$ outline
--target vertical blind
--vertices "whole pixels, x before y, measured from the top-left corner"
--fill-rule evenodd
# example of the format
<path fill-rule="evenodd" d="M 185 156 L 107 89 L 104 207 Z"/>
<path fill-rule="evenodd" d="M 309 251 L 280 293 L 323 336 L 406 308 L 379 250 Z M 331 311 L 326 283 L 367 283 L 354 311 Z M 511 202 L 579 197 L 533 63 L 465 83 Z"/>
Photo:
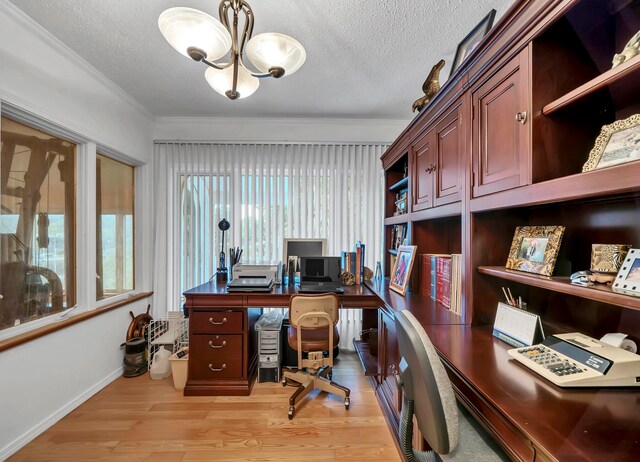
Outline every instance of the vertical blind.
<path fill-rule="evenodd" d="M 383 189 L 383 173 L 380 158 L 387 145 L 325 144 L 236 144 L 174 142 L 155 144 L 156 218 L 154 301 L 156 315 L 180 308 L 181 293 L 208 280 L 216 273 L 222 244 L 217 222 L 226 217 L 231 224 L 225 243 L 228 264 L 229 248 L 235 246 L 243 248 L 242 261 L 282 260 L 284 238 L 327 238 L 327 255 L 339 255 L 342 250 L 351 250 L 358 239 L 366 244 L 366 266 L 373 268 L 382 255 Z M 350 348 L 352 339 L 361 329 L 361 312 L 357 310 L 342 310 L 340 324 L 341 348 Z"/>

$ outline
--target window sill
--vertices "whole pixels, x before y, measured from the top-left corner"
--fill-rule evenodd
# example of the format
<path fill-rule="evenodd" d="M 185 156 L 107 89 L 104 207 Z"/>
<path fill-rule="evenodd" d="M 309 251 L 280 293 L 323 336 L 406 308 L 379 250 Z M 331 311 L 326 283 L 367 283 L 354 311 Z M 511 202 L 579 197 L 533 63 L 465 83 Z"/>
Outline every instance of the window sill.
<path fill-rule="evenodd" d="M 136 294 L 125 299 L 101 306 L 93 310 L 82 312 L 65 319 L 55 322 L 46 325 L 5 340 L 0 341 L 0 352 L 4 351 L 44 336 L 83 321 L 105 313 L 151 296 L 153 291 Z"/>

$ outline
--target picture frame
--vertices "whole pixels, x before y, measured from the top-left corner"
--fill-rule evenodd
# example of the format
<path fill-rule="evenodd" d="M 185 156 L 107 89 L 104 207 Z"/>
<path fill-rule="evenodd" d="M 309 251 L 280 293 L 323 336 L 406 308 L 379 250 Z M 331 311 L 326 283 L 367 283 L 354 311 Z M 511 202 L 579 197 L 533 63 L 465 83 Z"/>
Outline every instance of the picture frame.
<path fill-rule="evenodd" d="M 628 252 L 614 281 L 612 289 L 615 291 L 638 297 L 640 297 L 640 249 L 630 249 Z"/>
<path fill-rule="evenodd" d="M 594 146 L 590 152 L 588 159 L 583 166 L 582 172 L 586 172 L 634 161 L 640 160 L 640 114 L 635 114 L 625 119 L 616 121 L 611 124 L 603 126 L 599 135 L 596 139 Z"/>
<path fill-rule="evenodd" d="M 406 293 L 415 257 L 417 246 L 407 246 L 403 245 L 398 248 L 396 257 L 392 267 L 389 288 L 394 291 L 404 296 Z"/>
<path fill-rule="evenodd" d="M 564 226 L 522 226 L 516 228 L 505 268 L 547 276 L 552 276 L 565 228 Z"/>
<path fill-rule="evenodd" d="M 451 76 L 468 56 L 473 52 L 481 41 L 491 28 L 497 11 L 493 8 L 469 33 L 458 45 L 455 56 L 453 60 L 450 75 Z"/>

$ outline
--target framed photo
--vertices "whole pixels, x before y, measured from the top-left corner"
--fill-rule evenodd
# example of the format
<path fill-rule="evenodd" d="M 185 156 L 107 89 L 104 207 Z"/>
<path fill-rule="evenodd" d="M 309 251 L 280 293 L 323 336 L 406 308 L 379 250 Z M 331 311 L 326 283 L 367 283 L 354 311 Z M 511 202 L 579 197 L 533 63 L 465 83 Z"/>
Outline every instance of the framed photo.
<path fill-rule="evenodd" d="M 506 268 L 548 276 L 552 276 L 555 265 L 565 227 L 563 226 L 524 226 L 516 228 L 506 265 Z"/>
<path fill-rule="evenodd" d="M 493 8 L 482 20 L 459 44 L 454 58 L 450 75 L 452 75 L 460 65 L 477 47 L 483 38 L 492 27 L 496 12 Z"/>
<path fill-rule="evenodd" d="M 613 290 L 636 296 L 640 296 L 640 249 L 630 249 L 625 258 L 613 284 Z"/>
<path fill-rule="evenodd" d="M 398 251 L 395 261 L 392 268 L 390 282 L 390 289 L 395 291 L 404 296 L 406 292 L 411 272 L 415 257 L 417 246 L 407 246 L 403 245 L 398 248 Z"/>
<path fill-rule="evenodd" d="M 590 152 L 588 160 L 583 166 L 582 171 L 585 172 L 633 161 L 640 160 L 640 114 L 636 114 L 626 119 L 617 121 L 611 124 L 603 126 L 594 146 Z"/>

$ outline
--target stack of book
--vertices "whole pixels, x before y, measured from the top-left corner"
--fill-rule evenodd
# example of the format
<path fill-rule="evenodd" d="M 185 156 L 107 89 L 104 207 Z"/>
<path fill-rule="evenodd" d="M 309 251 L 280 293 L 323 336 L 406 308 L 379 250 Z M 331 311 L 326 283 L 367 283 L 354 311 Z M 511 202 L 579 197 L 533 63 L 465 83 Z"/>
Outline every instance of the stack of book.
<path fill-rule="evenodd" d="M 421 263 L 420 280 L 421 293 L 429 296 L 438 303 L 456 314 L 461 315 L 462 295 L 462 254 L 420 254 Z"/>
<path fill-rule="evenodd" d="M 354 250 L 350 252 L 344 251 L 341 254 L 341 264 L 342 270 L 350 273 L 355 276 L 355 284 L 360 284 L 364 283 L 365 253 L 365 244 L 361 243 L 361 241 L 357 241 Z"/>

